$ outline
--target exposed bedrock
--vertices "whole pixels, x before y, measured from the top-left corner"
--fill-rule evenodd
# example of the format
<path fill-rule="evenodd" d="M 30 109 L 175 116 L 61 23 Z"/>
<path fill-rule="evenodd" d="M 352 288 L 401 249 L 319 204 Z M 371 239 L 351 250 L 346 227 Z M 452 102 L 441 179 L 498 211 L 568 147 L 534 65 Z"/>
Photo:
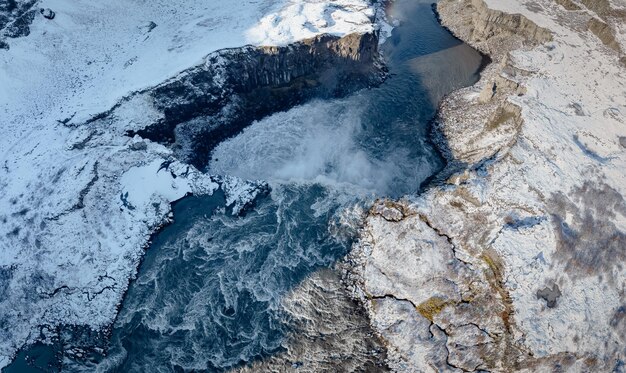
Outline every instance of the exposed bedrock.
<path fill-rule="evenodd" d="M 591 17 L 587 23 L 587 28 L 601 40 L 603 44 L 619 53 L 621 64 L 626 68 L 626 57 L 623 45 L 620 45 L 617 34 L 624 32 L 617 27 L 626 23 L 626 9 L 620 6 L 616 7 L 612 6 L 609 0 L 580 0 L 583 6 L 594 12 L 597 17 Z"/>
<path fill-rule="evenodd" d="M 9 45 L 5 39 L 6 38 L 13 38 L 30 35 L 30 25 L 37 14 L 37 10 L 33 8 L 37 1 L 35 0 L 4 0 L 0 2 L 0 49 L 9 49 Z"/>
<path fill-rule="evenodd" d="M 523 45 L 532 46 L 553 39 L 550 31 L 539 26 L 520 14 L 510 14 L 497 10 L 491 9 L 481 0 L 467 0 L 463 1 L 442 1 L 438 3 L 437 10 L 444 26 L 449 28 L 453 33 L 476 48 L 496 59 L 507 52 L 505 50 L 512 50 Z"/>
<path fill-rule="evenodd" d="M 351 266 L 345 279 L 354 285 L 369 312 L 372 324 L 386 342 L 392 368 L 399 372 L 437 371 L 442 372 L 487 370 L 510 371 L 535 365 L 531 355 L 518 343 L 521 336 L 515 329 L 510 295 L 505 284 L 503 264 L 495 252 L 483 252 L 474 263 L 466 260 L 452 239 L 432 225 L 427 216 L 412 208 L 404 202 L 379 201 L 372 209 L 361 239 L 348 259 Z"/>
<path fill-rule="evenodd" d="M 453 92 L 443 100 L 434 124 L 435 131 L 434 136 L 444 154 L 450 162 L 449 171 L 442 173 L 442 177 L 447 176 L 461 164 L 476 166 L 502 152 L 513 144 L 522 124 L 520 108 L 506 99 L 509 95 L 524 95 L 527 91 L 520 83 L 520 78 L 530 74 L 511 63 L 508 52 L 520 48 L 529 48 L 552 39 L 550 31 L 541 27 L 519 14 L 509 14 L 488 8 L 482 0 L 469 0 L 465 1 L 442 1 L 438 3 L 437 10 L 443 25 L 449 29 L 456 35 L 490 57 L 493 61 L 481 73 L 481 79 L 477 86 L 483 86 L 477 101 L 467 94 L 468 89 L 463 89 Z M 455 123 L 454 127 L 445 123 Z M 466 110 L 471 106 L 472 110 Z"/>
<path fill-rule="evenodd" d="M 284 349 L 276 354 L 240 367 L 232 369 L 231 373 L 274 372 L 294 372 L 303 373 L 326 372 L 355 372 L 374 373 L 390 371 L 385 363 L 386 355 L 385 347 L 380 339 L 371 328 L 367 315 L 351 298 L 341 282 L 339 270 L 331 269 L 321 269 L 314 273 L 286 295 L 282 302 L 285 313 L 285 322 L 289 325 L 291 330 L 283 343 Z"/>
<path fill-rule="evenodd" d="M 387 346 L 389 366 L 398 372 L 492 371 L 497 372 L 622 371 L 626 360 L 624 310 L 625 267 L 624 246 L 626 215 L 622 171 L 626 162 L 622 146 L 626 86 L 615 53 L 586 24 L 597 15 L 584 8 L 591 2 L 441 0 L 436 7 L 442 21 L 454 34 L 493 58 L 476 85 L 456 91 L 444 99 L 434 125 L 436 139 L 451 164 L 422 196 L 409 196 L 399 201 L 379 200 L 370 210 L 359 240 L 346 260 L 345 280 L 368 311 L 370 322 Z M 613 28 L 614 16 L 603 19 Z M 595 87 L 601 87 L 606 96 L 596 94 Z M 597 56 L 597 62 L 587 60 L 589 55 Z"/>
<path fill-rule="evenodd" d="M 284 110 L 313 98 L 340 97 L 366 87 L 379 84 L 385 76 L 378 52 L 378 33 L 359 34 L 355 33 L 340 38 L 332 35 L 322 35 L 283 47 L 259 47 L 249 46 L 218 51 L 207 56 L 204 64 L 194 67 L 155 87 L 135 93 L 124 99 L 111 110 L 92 119 L 116 121 L 116 113 L 122 112 L 139 101 L 151 115 L 133 121 L 128 135 L 136 135 L 172 146 L 181 159 L 201 168 L 206 164 L 211 150 L 221 141 L 236 134 L 252 122 L 274 112 Z"/>

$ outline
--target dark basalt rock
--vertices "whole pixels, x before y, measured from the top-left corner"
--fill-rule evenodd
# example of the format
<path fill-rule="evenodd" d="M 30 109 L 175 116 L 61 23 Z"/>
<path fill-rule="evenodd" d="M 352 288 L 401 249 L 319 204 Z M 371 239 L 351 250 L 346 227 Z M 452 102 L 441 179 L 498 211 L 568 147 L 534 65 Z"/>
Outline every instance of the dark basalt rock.
<path fill-rule="evenodd" d="M 557 284 L 554 284 L 552 288 L 546 287 L 537 291 L 536 295 L 538 299 L 544 299 L 547 303 L 547 308 L 552 308 L 556 307 L 556 303 L 558 299 L 562 294 Z"/>
<path fill-rule="evenodd" d="M 44 18 L 51 20 L 55 18 L 55 12 L 53 11 L 49 8 L 41 8 L 40 11 Z"/>
<path fill-rule="evenodd" d="M 24 36 L 28 36 L 30 33 L 30 25 L 34 19 L 36 15 L 36 10 L 29 10 L 18 17 L 10 24 L 6 28 L 4 31 L 4 35 L 9 38 L 15 38 Z"/>
<path fill-rule="evenodd" d="M 30 35 L 30 29 L 29 27 L 36 15 L 36 10 L 33 8 L 37 0 L 0 0 L 0 49 L 9 49 L 9 45 L 5 38 L 14 38 Z"/>
<path fill-rule="evenodd" d="M 176 77 L 154 88 L 139 93 L 151 96 L 155 108 L 165 114 L 163 119 L 140 130 L 127 132 L 131 136 L 137 135 L 151 140 L 170 145 L 181 159 L 201 168 L 207 163 L 210 152 L 221 141 L 236 134 L 254 121 L 276 112 L 281 111 L 315 98 L 341 97 L 360 89 L 380 84 L 385 76 L 383 66 L 379 59 L 377 33 L 351 34 L 341 38 L 329 35 L 322 35 L 283 47 L 245 47 L 218 51 L 208 56 L 204 64 L 188 70 Z"/>
<path fill-rule="evenodd" d="M 151 21 L 148 22 L 142 26 L 140 26 L 140 30 L 141 28 L 144 33 L 150 33 L 153 29 L 157 27 L 157 25 L 155 22 Z"/>
<path fill-rule="evenodd" d="M 141 141 L 140 141 L 130 145 L 130 149 L 136 151 L 140 151 L 145 150 L 147 149 L 147 145 L 145 142 Z"/>

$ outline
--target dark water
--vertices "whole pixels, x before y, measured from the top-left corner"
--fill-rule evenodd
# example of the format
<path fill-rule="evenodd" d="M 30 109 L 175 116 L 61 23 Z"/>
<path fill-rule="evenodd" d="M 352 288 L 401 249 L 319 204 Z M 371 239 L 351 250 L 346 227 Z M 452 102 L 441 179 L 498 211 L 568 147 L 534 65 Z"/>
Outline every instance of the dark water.
<path fill-rule="evenodd" d="M 108 358 L 98 366 L 104 371 L 144 371 L 148 367 L 153 371 L 170 371 L 179 368 L 215 371 L 278 350 L 285 329 L 279 303 L 281 296 L 313 269 L 329 265 L 344 253 L 348 242 L 339 235 L 329 234 L 329 224 L 337 208 L 325 206 L 326 199 L 335 199 L 326 188 L 313 184 L 276 186 L 272 196 L 260 200 L 252 211 L 242 218 L 215 209 L 225 203 L 221 195 L 185 198 L 174 206 L 176 223 L 165 228 L 155 239 L 142 264 L 139 277 L 131 286 L 115 326 Z"/>
<path fill-rule="evenodd" d="M 417 192 L 424 181 L 443 167 L 444 162 L 428 140 L 428 125 L 443 94 L 475 82 L 482 57 L 478 53 L 456 39 L 439 25 L 428 2 L 399 0 L 387 11 L 401 23 L 382 47 L 392 76 L 380 87 L 360 92 L 346 99 L 314 102 L 272 116 L 254 124 L 236 137 L 220 144 L 214 151 L 209 167 L 211 173 L 267 180 L 272 188 L 271 194 L 258 201 L 254 209 L 243 217 L 234 217 L 223 209 L 223 195 L 185 198 L 174 206 L 175 222 L 156 236 L 140 268 L 138 278 L 131 286 L 114 327 L 108 354 L 81 360 L 64 359 L 67 369 L 73 371 L 172 371 L 195 370 L 219 371 L 280 351 L 283 337 L 288 329 L 288 316 L 282 312 L 281 298 L 315 269 L 330 265 L 348 253 L 358 219 L 358 211 L 379 196 L 396 196 Z"/>

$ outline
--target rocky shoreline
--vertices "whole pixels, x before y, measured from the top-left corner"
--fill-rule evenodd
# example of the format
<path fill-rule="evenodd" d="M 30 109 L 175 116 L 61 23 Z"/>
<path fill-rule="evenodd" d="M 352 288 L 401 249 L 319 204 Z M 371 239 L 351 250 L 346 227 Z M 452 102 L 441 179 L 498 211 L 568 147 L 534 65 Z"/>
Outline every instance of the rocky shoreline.
<path fill-rule="evenodd" d="M 493 59 L 476 85 L 453 93 L 443 102 L 436 125 L 442 147 L 451 159 L 452 176 L 417 197 L 410 195 L 399 201 L 380 200 L 370 211 L 359 240 L 347 260 L 344 280 L 367 310 L 372 325 L 387 347 L 391 369 L 404 372 L 443 371 L 619 371 L 624 367 L 625 242 L 626 212 L 624 170 L 625 77 L 620 52 L 588 26 L 601 21 L 612 31 L 620 28 L 621 10 L 608 1 L 575 3 L 575 11 L 549 1 L 535 2 L 519 1 L 443 0 L 436 6 L 443 24 L 453 33 Z M 603 19 L 597 11 L 597 3 L 605 3 Z M 593 54 L 595 62 L 586 61 L 585 54 Z"/>
<path fill-rule="evenodd" d="M 365 315 L 344 299 L 336 273 L 317 272 L 285 299 L 306 336 L 289 336 L 290 352 L 252 365 L 252 369 L 301 370 L 298 362 L 316 350 L 306 363 L 331 370 L 398 371 L 619 371 L 624 368 L 625 320 L 626 170 L 626 79 L 624 69 L 623 7 L 610 0 L 505 1 L 485 0 L 442 0 L 437 7 L 443 26 L 493 59 L 476 85 L 451 94 L 442 105 L 436 125 L 441 147 L 452 162 L 445 179 L 420 196 L 408 196 L 399 201 L 379 201 L 369 212 L 358 243 L 345 263 L 345 279 L 353 295 L 365 306 Z M 152 233 L 170 218 L 171 203 L 189 193 L 212 193 L 222 183 L 175 159 L 189 149 L 174 136 L 162 139 L 150 135 L 149 127 L 163 125 L 173 132 L 216 113 L 221 115 L 261 90 L 284 90 L 282 98 L 319 75 L 314 68 L 286 78 L 270 71 L 271 78 L 250 75 L 253 86 L 229 88 L 236 98 L 217 97 L 212 113 L 187 105 L 220 84 L 197 78 L 207 74 L 224 78 L 212 68 L 241 66 L 213 63 L 193 68 L 153 89 L 135 91 L 110 110 L 85 120 L 127 87 L 154 86 L 155 73 L 124 85 L 117 83 L 152 67 L 148 51 L 158 47 L 178 57 L 193 40 L 183 17 L 171 26 L 177 37 L 143 47 L 167 27 L 169 11 L 144 33 L 131 16 L 124 33 L 107 39 L 110 49 L 98 49 L 104 39 L 94 28 L 74 29 L 79 41 L 66 37 L 64 28 L 91 22 L 69 6 L 60 9 L 49 31 L 34 19 L 29 43 L 17 42 L 4 52 L 33 58 L 50 81 L 14 69 L 0 78 L 23 90 L 24 101 L 7 99 L 6 152 L 0 169 L 2 256 L 1 278 L 6 289 L 0 302 L 0 367 L 5 366 L 20 348 L 39 340 L 54 341 L 60 324 L 102 330 L 109 328 Z M 373 41 L 371 12 L 350 1 L 340 9 L 352 35 L 344 47 L 336 43 L 339 37 L 317 36 L 298 45 L 307 53 L 317 50 L 318 43 L 334 56 L 321 52 L 312 61 L 325 69 L 339 61 L 361 59 L 362 40 Z M 234 179 L 227 182 L 229 204 L 236 208 L 266 188 Z M 245 49 L 258 57 L 250 66 L 285 67 L 284 51 L 291 47 Z M 337 84 L 355 78 L 349 73 L 325 85 L 311 84 L 307 97 L 344 94 Z M 230 135 L 257 116 L 236 119 L 230 133 L 201 128 L 200 145 Z M 319 318 L 316 308 L 300 310 L 301 294 L 308 294 L 328 312 Z M 97 15 L 104 24 L 118 25 L 118 12 Z M 118 54 L 122 34 L 132 47 Z M 328 3 L 321 12 L 324 17 L 340 8 Z M 191 97 L 181 97 L 176 88 L 190 87 Z M 259 109 L 260 114 L 282 109 L 280 104 Z M 381 79 L 379 66 L 364 75 Z M 371 80 L 357 78 L 355 88 L 371 84 Z M 320 31 L 336 25 L 315 20 Z M 340 327 L 317 332 L 332 320 Z M 96 40 L 89 48 L 75 47 L 85 40 Z M 347 13 L 367 22 L 355 26 Z M 376 53 L 368 53 L 363 60 L 375 63 Z M 47 34 L 57 38 L 52 51 Z M 85 50 L 78 60 L 70 53 Z M 41 112 L 36 119 L 27 110 Z"/>
<path fill-rule="evenodd" d="M 376 57 L 375 10 L 369 3 L 350 0 L 301 6 L 285 0 L 270 10 L 258 3 L 214 4 L 208 16 L 205 1 L 187 2 L 184 12 L 178 12 L 178 5 L 111 2 L 102 8 L 90 3 L 58 3 L 54 20 L 34 18 L 28 35 L 13 41 L 9 50 L 2 50 L 1 98 L 4 112 L 0 182 L 0 235 L 0 278 L 3 297 L 0 301 L 0 369 L 9 364 L 18 351 L 38 341 L 57 342 L 60 325 L 106 332 L 113 321 L 130 280 L 134 277 L 152 233 L 171 219 L 171 203 L 191 193 L 195 195 L 210 194 L 221 186 L 226 195 L 226 204 L 236 212 L 266 190 L 266 185 L 230 177 L 218 180 L 179 160 L 172 148 L 129 133 L 166 119 L 165 110 L 185 105 L 185 94 L 204 93 L 202 80 L 187 92 L 168 91 L 159 96 L 146 87 L 175 88 L 179 71 L 215 72 L 209 68 L 229 67 L 232 80 L 236 62 L 197 65 L 206 55 L 223 58 L 227 50 L 253 54 L 271 65 L 251 64 L 251 68 L 280 67 L 290 52 L 314 63 L 306 70 L 265 84 L 260 78 L 258 88 L 280 88 L 297 79 L 307 79 L 343 59 L 346 66 L 371 64 Z M 267 35 L 253 46 L 232 49 L 249 43 L 246 33 L 252 27 L 257 35 Z M 304 30 L 288 16 L 317 22 L 314 31 Z M 20 15 L 10 6 L 7 10 L 8 22 Z M 190 120 L 208 113 L 192 111 Z M 235 25 L 229 20 L 234 13 L 241 22 Z M 249 87 L 235 91 L 235 87 L 225 87 L 243 95 Z M 344 79 L 364 75 L 350 75 L 346 68 Z M 278 17 L 268 24 L 264 17 Z M 278 47 L 263 47 L 265 41 Z M 365 78 L 357 84 L 369 84 Z"/>

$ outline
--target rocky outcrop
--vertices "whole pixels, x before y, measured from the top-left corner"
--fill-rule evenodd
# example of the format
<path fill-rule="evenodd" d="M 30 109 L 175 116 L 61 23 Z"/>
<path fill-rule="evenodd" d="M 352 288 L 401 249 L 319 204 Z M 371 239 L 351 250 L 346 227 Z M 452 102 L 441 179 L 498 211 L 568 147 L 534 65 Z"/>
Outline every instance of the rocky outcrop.
<path fill-rule="evenodd" d="M 315 97 L 340 97 L 359 89 L 379 84 L 384 78 L 383 67 L 379 60 L 377 33 L 355 34 L 339 37 L 323 35 L 282 47 L 256 47 L 250 46 L 218 51 L 206 57 L 204 64 L 188 70 L 158 86 L 134 94 L 126 98 L 110 111 L 97 116 L 93 120 L 116 121 L 116 114 L 141 100 L 146 101 L 150 111 L 158 113 L 157 118 L 135 123 L 135 129 L 128 132 L 131 137 L 135 135 L 172 146 L 180 158 L 201 168 L 205 165 L 214 146 L 223 140 L 237 133 L 253 121 L 272 113 L 286 109 Z"/>
<path fill-rule="evenodd" d="M 461 39 L 472 44 L 476 48 L 494 58 L 500 57 L 502 51 L 515 49 L 523 45 L 532 46 L 552 39 L 551 33 L 546 29 L 539 26 L 520 14 L 511 14 L 488 8 L 483 0 L 471 0 L 473 1 L 444 2 L 436 7 L 444 26 L 451 28 L 456 35 Z M 453 25 L 446 21 L 454 13 L 455 21 Z"/>
<path fill-rule="evenodd" d="M 325 372 L 355 372 L 374 373 L 390 371 L 385 363 L 386 351 L 381 341 L 371 328 L 366 314 L 352 300 L 340 280 L 340 273 L 333 269 L 322 269 L 309 276 L 304 282 L 290 292 L 282 301 L 288 324 L 291 331 L 283 343 L 284 351 L 242 367 L 232 369 L 231 373 L 264 372 L 300 372 L 304 373 Z"/>
<path fill-rule="evenodd" d="M 440 1 L 437 8 L 445 27 L 491 57 L 493 61 L 482 73 L 479 83 L 449 95 L 443 102 L 435 126 L 439 142 L 451 164 L 422 196 L 408 196 L 400 201 L 380 201 L 370 211 L 359 240 L 347 260 L 346 280 L 368 311 L 372 324 L 387 345 L 391 368 L 404 372 L 445 371 L 621 371 L 624 359 L 624 281 L 626 277 L 623 250 L 626 221 L 623 174 L 626 158 L 622 145 L 626 107 L 623 68 L 601 40 L 583 26 L 596 15 L 587 12 L 581 3 L 565 7 L 552 1 Z"/>
<path fill-rule="evenodd" d="M 626 20 L 626 9 L 623 8 L 623 5 L 612 6 L 610 0 L 580 0 L 581 3 L 587 8 L 592 11 L 598 16 L 606 20 L 612 18 L 616 20 Z"/>
<path fill-rule="evenodd" d="M 396 202 L 381 199 L 371 208 L 369 218 L 358 243 L 348 259 L 351 268 L 347 273 L 346 280 L 354 286 L 354 291 L 362 298 L 371 318 L 371 323 L 388 346 L 391 366 L 397 372 L 447 371 L 490 371 L 507 372 L 536 367 L 541 364 L 523 344 L 523 335 L 516 329 L 511 296 L 506 286 L 504 262 L 495 251 L 487 250 L 481 253 L 474 253 L 476 260 L 471 259 L 453 239 L 433 225 L 428 216 L 412 207 L 406 201 Z M 571 357 L 567 353 L 549 358 L 557 365 Z"/>
<path fill-rule="evenodd" d="M 477 165 L 503 151 L 512 145 L 521 126 L 520 108 L 506 99 L 511 95 L 524 95 L 527 91 L 520 84 L 518 78 L 529 74 L 511 63 L 508 52 L 520 48 L 530 48 L 553 38 L 550 32 L 519 14 L 508 14 L 501 11 L 489 9 L 482 0 L 473 0 L 462 2 L 442 1 L 437 8 L 443 24 L 464 40 L 490 57 L 493 61 L 481 73 L 482 88 L 477 101 L 467 95 L 467 89 L 454 92 L 444 99 L 434 123 L 435 137 L 451 164 L 449 170 L 454 170 L 458 164 Z M 455 122 L 456 126 L 446 126 L 447 121 Z M 467 110 L 470 105 L 474 110 Z M 449 20 L 455 20 L 452 25 Z M 448 175 L 449 171 L 442 174 Z"/>
<path fill-rule="evenodd" d="M 618 54 L 622 55 L 622 50 L 620 44 L 617 39 L 615 34 L 615 30 L 605 22 L 596 18 L 590 18 L 587 24 L 588 29 L 601 40 L 603 44 L 617 52 Z"/>
<path fill-rule="evenodd" d="M 585 8 L 594 13 L 592 17 L 590 17 L 586 23 L 586 28 L 600 39 L 603 44 L 617 52 L 620 57 L 620 61 L 626 68 L 626 56 L 624 56 L 624 47 L 618 39 L 619 30 L 617 26 L 624 24 L 626 21 L 626 9 L 619 6 L 613 6 L 609 0 L 580 0 L 580 5 L 570 0 L 558 0 L 557 2 L 568 10 L 580 10 Z"/>
<path fill-rule="evenodd" d="M 49 8 L 41 8 L 40 11 L 44 18 L 51 20 L 55 18 L 56 15 L 54 11 L 53 11 Z"/>
<path fill-rule="evenodd" d="M 13 38 L 30 35 L 30 25 L 33 21 L 37 13 L 37 11 L 33 8 L 37 0 L 8 0 L 0 3 L 0 49 L 9 49 L 9 44 L 3 39 L 8 38 Z"/>

